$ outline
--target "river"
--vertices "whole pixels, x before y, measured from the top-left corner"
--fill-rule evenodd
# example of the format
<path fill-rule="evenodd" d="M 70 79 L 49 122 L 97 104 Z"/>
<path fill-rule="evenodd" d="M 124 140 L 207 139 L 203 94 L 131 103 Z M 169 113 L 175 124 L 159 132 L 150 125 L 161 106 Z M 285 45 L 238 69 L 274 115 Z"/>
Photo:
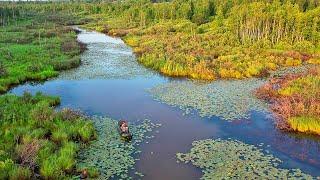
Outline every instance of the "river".
<path fill-rule="evenodd" d="M 147 90 L 161 84 L 172 82 L 181 83 L 188 81 L 183 79 L 174 79 L 165 77 L 138 64 L 132 50 L 120 39 L 107 36 L 96 32 L 82 31 L 78 36 L 78 40 L 86 43 L 88 48 L 81 56 L 82 63 L 80 67 L 63 72 L 57 78 L 51 79 L 43 83 L 28 83 L 13 88 L 9 93 L 21 95 L 24 91 L 35 92 L 40 91 L 49 95 L 55 95 L 61 97 L 61 104 L 58 108 L 69 107 L 79 109 L 89 115 L 99 115 L 106 116 L 116 119 L 126 119 L 130 122 L 147 118 L 162 125 L 158 130 L 152 133 L 155 137 L 147 143 L 142 144 L 138 147 L 142 150 L 136 163 L 136 170 L 144 174 L 144 179 L 199 179 L 202 175 L 201 170 L 189 164 L 178 163 L 174 155 L 178 152 L 187 152 L 191 147 L 191 143 L 196 140 L 212 138 L 230 138 L 240 140 L 246 143 L 256 145 L 262 143 L 269 146 L 262 147 L 285 162 L 280 167 L 289 168 L 299 168 L 304 172 L 320 177 L 320 145 L 318 137 L 284 133 L 275 129 L 272 118 L 268 112 L 250 109 L 247 120 L 227 121 L 218 116 L 208 117 L 202 117 L 196 112 L 184 115 L 184 111 L 176 107 L 155 100 Z"/>

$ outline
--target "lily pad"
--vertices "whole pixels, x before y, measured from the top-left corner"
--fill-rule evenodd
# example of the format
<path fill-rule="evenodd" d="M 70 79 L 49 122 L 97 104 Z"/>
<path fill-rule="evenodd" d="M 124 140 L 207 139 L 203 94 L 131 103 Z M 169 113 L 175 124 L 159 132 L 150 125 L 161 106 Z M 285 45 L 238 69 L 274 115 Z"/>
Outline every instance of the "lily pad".
<path fill-rule="evenodd" d="M 162 84 L 148 90 L 155 99 L 170 105 L 178 107 L 181 109 L 185 110 L 185 114 L 189 114 L 193 108 L 198 111 L 201 117 L 206 117 L 217 116 L 229 121 L 240 119 L 248 119 L 250 110 L 261 111 L 268 111 L 267 104 L 256 98 L 251 92 L 260 86 L 266 81 L 257 79 L 247 79 L 245 80 L 231 80 L 227 81 L 221 80 L 210 83 L 200 83 L 193 81 L 174 81 L 166 84 Z"/>
<path fill-rule="evenodd" d="M 287 169 L 279 168 L 278 165 L 282 161 L 270 154 L 264 154 L 262 150 L 252 145 L 246 144 L 240 141 L 234 140 L 209 139 L 205 140 L 195 141 L 191 144 L 193 145 L 189 153 L 177 153 L 177 157 L 180 162 L 190 163 L 202 169 L 203 173 L 204 173 L 201 179 L 207 180 L 216 179 L 315 179 L 310 175 L 306 174 L 297 169 Z"/>
<path fill-rule="evenodd" d="M 136 125 L 130 123 L 130 130 L 133 135 L 133 138 L 131 142 L 124 142 L 120 137 L 118 133 L 117 128 L 118 122 L 109 118 L 101 117 L 92 117 L 97 130 L 98 135 L 98 139 L 94 141 L 86 148 L 81 151 L 78 156 L 78 167 L 94 167 L 98 169 L 100 173 L 99 179 L 121 178 L 122 179 L 132 179 L 128 176 L 128 172 L 132 170 L 136 161 L 134 155 L 141 152 L 138 148 L 138 143 L 143 142 L 146 138 L 147 133 L 153 130 L 155 128 L 160 126 L 154 124 L 149 120 L 144 120 L 140 123 Z"/>

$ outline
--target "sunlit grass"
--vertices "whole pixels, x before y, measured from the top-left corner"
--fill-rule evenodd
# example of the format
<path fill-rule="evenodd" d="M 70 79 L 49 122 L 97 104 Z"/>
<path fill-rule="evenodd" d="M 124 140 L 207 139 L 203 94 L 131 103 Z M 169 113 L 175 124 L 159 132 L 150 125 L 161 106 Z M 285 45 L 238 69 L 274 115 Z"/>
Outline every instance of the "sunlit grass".
<path fill-rule="evenodd" d="M 293 117 L 288 119 L 288 122 L 291 128 L 295 131 L 297 131 L 307 133 L 311 133 L 320 135 L 320 118 L 318 117 L 309 117 L 303 116 L 301 117 Z"/>

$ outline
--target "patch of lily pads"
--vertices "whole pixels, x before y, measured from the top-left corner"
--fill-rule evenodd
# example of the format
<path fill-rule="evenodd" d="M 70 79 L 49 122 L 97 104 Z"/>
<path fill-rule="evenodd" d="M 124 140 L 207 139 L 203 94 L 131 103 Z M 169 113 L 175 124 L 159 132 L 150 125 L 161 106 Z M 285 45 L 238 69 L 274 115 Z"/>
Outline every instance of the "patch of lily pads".
<path fill-rule="evenodd" d="M 207 139 L 193 142 L 190 152 L 186 153 L 177 153 L 178 162 L 190 163 L 202 169 L 203 175 L 201 179 L 207 180 L 216 179 L 314 179 L 312 176 L 304 173 L 298 169 L 284 169 L 279 167 L 281 160 L 270 154 L 266 154 L 260 149 L 253 145 L 246 144 L 240 141 L 236 140 Z"/>
<path fill-rule="evenodd" d="M 109 118 L 99 117 L 94 117 L 93 119 L 98 135 L 98 139 L 92 142 L 89 146 L 85 148 L 79 153 L 78 158 L 78 169 L 82 169 L 84 168 L 91 169 L 93 168 L 99 170 L 99 175 L 98 179 L 133 179 L 129 175 L 129 171 L 134 171 L 135 162 L 139 159 L 135 159 L 135 155 L 141 152 L 137 146 L 145 140 L 154 137 L 146 135 L 155 128 L 159 127 L 161 124 L 155 124 L 148 120 L 144 120 L 140 122 L 136 125 L 134 124 L 130 124 L 130 130 L 133 135 L 133 139 L 129 142 L 125 142 L 121 139 L 117 130 L 117 121 Z M 144 176 L 140 173 L 136 172 L 135 175 Z"/>
<path fill-rule="evenodd" d="M 59 79 L 73 80 L 94 79 L 131 79 L 138 76 L 149 77 L 151 74 L 151 72 L 145 68 L 142 68 L 137 61 L 132 51 L 122 40 L 104 35 L 100 33 L 94 32 L 88 32 L 84 31 L 78 35 L 80 41 L 87 44 L 87 49 L 81 56 L 81 65 L 77 68 L 65 71 L 60 73 Z"/>
<path fill-rule="evenodd" d="M 265 83 L 265 80 L 255 79 L 247 79 L 245 80 L 219 80 L 212 83 L 201 83 L 193 81 L 175 81 L 160 85 L 148 90 L 156 100 L 161 101 L 167 104 L 178 107 L 185 111 L 186 115 L 196 109 L 201 117 L 206 117 L 217 116 L 229 121 L 240 119 L 248 119 L 252 110 L 267 112 L 267 104 L 264 102 L 256 98 L 251 92 Z"/>

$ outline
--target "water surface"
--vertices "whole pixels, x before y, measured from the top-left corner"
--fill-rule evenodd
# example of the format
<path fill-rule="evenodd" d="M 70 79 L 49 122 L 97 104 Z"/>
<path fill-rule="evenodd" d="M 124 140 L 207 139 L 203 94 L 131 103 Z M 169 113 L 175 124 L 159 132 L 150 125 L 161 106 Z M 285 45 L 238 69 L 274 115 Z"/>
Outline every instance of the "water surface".
<path fill-rule="evenodd" d="M 41 84 L 29 83 L 14 88 L 9 92 L 20 95 L 25 91 L 34 92 L 41 91 L 49 95 L 56 95 L 61 97 L 61 104 L 59 108 L 68 107 L 79 109 L 90 115 L 102 115 L 117 119 L 126 119 L 131 122 L 146 118 L 163 125 L 157 131 L 153 132 L 154 139 L 141 145 L 142 152 L 139 156 L 140 161 L 136 162 L 136 170 L 143 173 L 145 179 L 197 179 L 201 177 L 201 170 L 196 168 L 189 164 L 180 164 L 176 162 L 175 153 L 189 151 L 192 141 L 210 138 L 230 138 L 240 140 L 246 143 L 257 145 L 262 143 L 261 148 L 269 151 L 275 156 L 284 161 L 283 168 L 298 168 L 315 176 L 320 176 L 320 145 L 318 137 L 284 133 L 274 129 L 272 118 L 268 112 L 251 110 L 248 114 L 249 119 L 241 119 L 229 122 L 217 117 L 200 117 L 197 112 L 185 115 L 183 110 L 154 100 L 147 90 L 161 84 L 174 81 L 181 82 L 187 81 L 167 78 L 149 70 L 138 64 L 134 55 L 129 47 L 125 45 L 121 39 L 110 37 L 100 33 L 84 31 L 77 36 L 79 40 L 88 44 L 88 50 L 83 53 L 81 59 L 83 64 L 78 68 L 63 72 L 58 78 L 52 79 Z"/>

